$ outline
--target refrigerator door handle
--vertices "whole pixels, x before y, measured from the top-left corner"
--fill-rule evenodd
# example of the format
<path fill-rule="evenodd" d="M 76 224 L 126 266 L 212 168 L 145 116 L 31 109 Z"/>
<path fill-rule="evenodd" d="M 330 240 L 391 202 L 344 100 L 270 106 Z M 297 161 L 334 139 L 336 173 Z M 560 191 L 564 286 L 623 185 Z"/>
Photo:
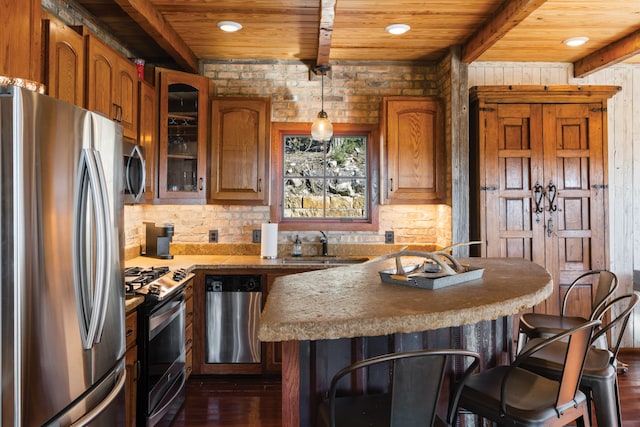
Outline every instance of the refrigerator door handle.
<path fill-rule="evenodd" d="M 104 174 L 95 151 L 90 149 L 82 149 L 78 167 L 74 201 L 73 260 L 73 268 L 77 315 L 79 320 L 81 336 L 84 349 L 90 349 L 100 337 L 102 324 L 106 315 L 106 293 L 108 289 L 106 285 L 110 275 L 109 270 L 111 252 L 109 235 L 105 222 L 105 203 Z M 95 235 L 95 242 L 88 242 L 88 228 L 89 215 L 93 215 Z M 95 279 L 92 285 L 88 267 L 94 263 L 88 259 L 95 248 Z M 88 206 L 91 201 L 93 206 Z"/>
<path fill-rule="evenodd" d="M 115 386 L 105 398 L 105 399 L 101 402 L 89 412 L 83 416 L 77 421 L 70 425 L 70 427 L 83 427 L 88 425 L 106 409 L 118 396 L 121 391 L 125 386 L 126 380 L 126 370 L 122 369 L 119 373 L 119 377 Z"/>
<path fill-rule="evenodd" d="M 146 166 L 144 156 L 140 149 L 139 145 L 135 145 L 127 161 L 125 177 L 127 187 L 129 191 L 134 197 L 134 201 L 138 202 L 144 193 L 144 189 L 146 180 Z M 131 162 L 136 160 L 140 162 L 141 178 L 138 183 L 132 183 L 131 180 L 130 167 L 131 169 Z M 135 185 L 137 185 L 137 188 L 131 188 Z"/>
<path fill-rule="evenodd" d="M 95 213 L 98 219 L 97 227 L 103 228 L 104 242 L 104 247 L 98 256 L 102 263 L 101 267 L 102 269 L 101 280 L 97 283 L 96 290 L 96 300 L 95 304 L 98 314 L 96 329 L 93 342 L 98 344 L 101 339 L 106 317 L 108 305 L 109 290 L 112 280 L 112 268 L 115 248 L 115 244 L 112 237 L 110 215 L 109 217 L 110 209 L 108 197 L 108 187 L 106 181 L 103 165 L 99 151 L 93 150 L 96 168 L 96 177 L 98 184 L 95 188 L 99 188 L 99 192 L 93 196 L 101 199 L 100 210 Z"/>

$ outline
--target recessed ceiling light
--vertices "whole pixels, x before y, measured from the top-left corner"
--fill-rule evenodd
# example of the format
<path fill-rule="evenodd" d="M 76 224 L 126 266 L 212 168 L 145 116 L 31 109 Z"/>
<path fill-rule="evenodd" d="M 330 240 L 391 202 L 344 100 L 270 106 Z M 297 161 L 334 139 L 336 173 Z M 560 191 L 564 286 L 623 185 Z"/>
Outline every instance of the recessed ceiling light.
<path fill-rule="evenodd" d="M 242 29 L 242 25 L 236 22 L 232 21 L 221 21 L 217 23 L 217 25 L 222 31 L 229 32 L 234 32 L 239 30 Z"/>
<path fill-rule="evenodd" d="M 590 39 L 587 37 L 572 37 L 562 41 L 565 45 L 573 47 L 580 46 L 587 42 Z"/>
<path fill-rule="evenodd" d="M 410 26 L 406 24 L 393 24 L 386 27 L 385 30 L 391 34 L 398 35 L 403 34 L 410 30 Z"/>

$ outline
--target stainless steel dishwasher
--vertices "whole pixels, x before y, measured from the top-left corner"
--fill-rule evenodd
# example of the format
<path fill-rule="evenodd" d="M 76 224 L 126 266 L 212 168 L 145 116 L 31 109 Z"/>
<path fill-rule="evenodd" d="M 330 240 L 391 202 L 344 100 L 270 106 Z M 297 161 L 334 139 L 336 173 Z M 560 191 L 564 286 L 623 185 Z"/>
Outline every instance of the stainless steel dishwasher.
<path fill-rule="evenodd" d="M 260 363 L 261 359 L 260 342 L 257 337 L 258 323 L 261 311 L 261 275 L 207 275 L 205 279 L 206 291 L 206 338 L 205 363 Z"/>

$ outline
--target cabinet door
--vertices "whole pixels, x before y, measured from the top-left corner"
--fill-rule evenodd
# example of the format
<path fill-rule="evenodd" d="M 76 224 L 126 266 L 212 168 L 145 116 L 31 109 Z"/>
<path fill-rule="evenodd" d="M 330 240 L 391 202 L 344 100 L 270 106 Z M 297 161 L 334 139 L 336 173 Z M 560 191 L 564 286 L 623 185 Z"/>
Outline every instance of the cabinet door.
<path fill-rule="evenodd" d="M 126 427 L 136 427 L 136 409 L 138 381 L 138 367 L 137 346 L 134 346 L 126 351 L 125 357 L 126 377 L 125 389 L 126 395 L 125 406 Z"/>
<path fill-rule="evenodd" d="M 86 108 L 92 111 L 100 113 L 114 121 L 116 118 L 116 109 L 114 96 L 115 92 L 114 87 L 116 83 L 116 70 L 115 57 L 111 48 L 92 35 L 86 35 L 87 53 L 86 97 Z"/>
<path fill-rule="evenodd" d="M 428 98 L 388 98 L 383 101 L 382 117 L 384 141 L 383 154 L 384 158 L 383 183 L 383 203 L 445 203 L 446 172 L 444 160 L 444 146 L 442 109 L 440 100 Z"/>
<path fill-rule="evenodd" d="M 44 53 L 43 82 L 47 87 L 48 95 L 79 106 L 84 106 L 84 68 L 85 62 L 84 39 L 81 33 L 55 19 L 43 19 L 44 44 L 43 49 Z"/>
<path fill-rule="evenodd" d="M 268 178 L 270 103 L 269 98 L 215 98 L 212 102 L 211 198 L 213 202 L 235 202 L 268 205 Z"/>
<path fill-rule="evenodd" d="M 41 0 L 0 0 L 0 21 L 2 25 L 0 32 L 0 75 L 25 79 L 40 82 L 41 76 Z"/>
<path fill-rule="evenodd" d="M 146 180 L 145 184 L 146 200 L 151 203 L 156 196 L 157 186 L 157 149 L 158 139 L 157 135 L 158 121 L 158 114 L 157 95 L 154 87 L 145 81 L 139 81 L 139 100 L 138 125 L 139 129 L 138 138 L 138 143 L 145 149 L 146 171 Z"/>
<path fill-rule="evenodd" d="M 478 151 L 480 159 L 479 175 L 481 239 L 484 243 L 481 255 L 491 257 L 515 257 L 529 259 L 543 266 L 551 273 L 555 285 L 553 294 L 534 310 L 557 314 L 566 288 L 578 275 L 587 270 L 605 268 L 605 237 L 606 222 L 603 191 L 604 181 L 603 119 L 600 104 L 484 104 L 478 121 L 480 145 Z M 587 283 L 578 290 L 572 314 L 588 316 L 593 295 L 592 283 Z"/>
<path fill-rule="evenodd" d="M 118 56 L 116 62 L 116 70 L 114 90 L 115 89 L 114 100 L 116 111 L 116 119 L 123 127 L 123 136 L 136 140 L 138 136 L 138 77 L 136 67 L 132 62 L 122 56 Z"/>
<path fill-rule="evenodd" d="M 207 114 L 209 79 L 202 76 L 162 69 L 157 71 L 157 83 L 159 87 L 160 117 L 158 189 L 160 202 L 204 203 L 206 195 L 206 184 Z"/>

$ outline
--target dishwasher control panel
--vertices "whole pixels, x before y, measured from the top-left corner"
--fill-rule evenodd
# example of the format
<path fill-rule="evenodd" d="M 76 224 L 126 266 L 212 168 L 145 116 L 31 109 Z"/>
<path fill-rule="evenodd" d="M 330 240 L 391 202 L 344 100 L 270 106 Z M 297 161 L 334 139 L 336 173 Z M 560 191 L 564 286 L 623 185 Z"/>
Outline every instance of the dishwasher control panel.
<path fill-rule="evenodd" d="M 261 292 L 261 275 L 207 275 L 205 279 L 206 287 L 206 292 Z"/>

